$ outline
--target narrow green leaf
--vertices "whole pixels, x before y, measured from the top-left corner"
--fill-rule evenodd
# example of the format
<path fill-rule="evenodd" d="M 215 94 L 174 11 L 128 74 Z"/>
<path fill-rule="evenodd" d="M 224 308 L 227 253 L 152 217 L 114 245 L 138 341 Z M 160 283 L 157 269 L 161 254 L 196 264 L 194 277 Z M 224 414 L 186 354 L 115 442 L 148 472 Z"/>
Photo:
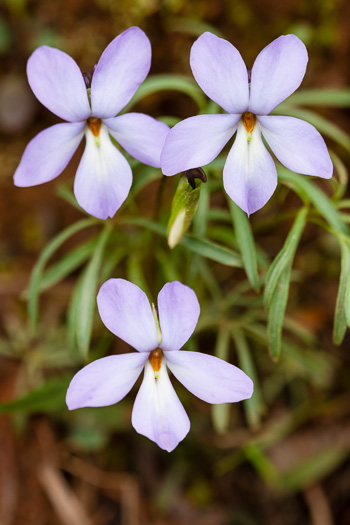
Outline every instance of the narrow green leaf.
<path fill-rule="evenodd" d="M 246 457 L 251 463 L 255 468 L 259 474 L 265 481 L 265 482 L 274 486 L 278 485 L 281 480 L 278 471 L 273 463 L 264 452 L 260 446 L 256 444 L 252 443 L 248 443 L 243 446 L 243 450 Z"/>
<path fill-rule="evenodd" d="M 43 276 L 40 286 L 40 292 L 47 290 L 62 280 L 70 274 L 89 258 L 96 245 L 96 240 L 95 238 L 78 247 L 70 252 L 56 263 L 50 266 L 47 271 Z"/>
<path fill-rule="evenodd" d="M 257 264 L 257 258 L 254 239 L 249 220 L 245 212 L 244 212 L 230 199 L 228 199 L 229 206 L 234 227 L 238 243 L 241 251 L 243 263 L 249 282 L 256 291 L 259 291 L 260 287 Z"/>
<path fill-rule="evenodd" d="M 290 187 L 304 200 L 307 198 L 307 200 L 311 201 L 322 217 L 334 228 L 344 234 L 348 234 L 348 228 L 331 200 L 315 185 L 314 181 L 310 181 L 307 177 L 291 172 L 287 169 L 279 164 L 277 164 L 277 168 L 279 179 L 285 183 Z"/>
<path fill-rule="evenodd" d="M 74 194 L 70 188 L 65 184 L 60 184 L 56 189 L 56 191 L 57 195 L 67 202 L 72 206 L 81 212 L 85 214 L 87 214 L 87 212 L 82 208 L 80 206 L 77 202 Z"/>
<path fill-rule="evenodd" d="M 267 329 L 269 353 L 273 360 L 278 360 L 281 349 L 281 339 L 284 316 L 288 298 L 291 272 L 291 266 L 287 265 L 281 274 L 274 293 L 270 301 L 268 313 Z"/>
<path fill-rule="evenodd" d="M 81 291 L 87 268 L 85 268 L 78 278 L 76 285 L 71 297 L 67 314 L 67 343 L 70 354 L 75 354 L 76 347 L 77 343 L 77 337 L 76 330 L 77 326 L 78 310 L 79 303 L 80 301 Z"/>
<path fill-rule="evenodd" d="M 39 302 L 40 285 L 44 268 L 48 261 L 58 248 L 70 237 L 79 231 L 87 227 L 92 226 L 97 224 L 97 220 L 92 218 L 84 219 L 68 227 L 68 228 L 61 232 L 53 239 L 49 243 L 44 249 L 39 257 L 36 264 L 33 269 L 30 280 L 28 292 L 28 313 L 31 326 L 34 331 L 37 329 Z"/>
<path fill-rule="evenodd" d="M 17 399 L 4 403 L 0 403 L 0 412 L 21 412 L 27 414 L 31 414 L 41 412 L 50 412 L 64 409 L 65 405 L 65 395 L 71 378 L 56 378 L 49 381 L 35 390 Z"/>
<path fill-rule="evenodd" d="M 347 326 L 347 317 L 350 322 L 350 300 L 348 297 L 350 289 L 350 248 L 347 242 L 339 238 L 339 240 L 341 251 L 341 267 L 338 292 L 335 311 L 333 331 L 333 342 L 338 345 L 342 342 L 346 332 Z"/>
<path fill-rule="evenodd" d="M 142 84 L 128 105 L 123 109 L 123 113 L 128 112 L 132 106 L 133 106 L 145 97 L 151 94 L 162 91 L 176 91 L 181 92 L 189 96 L 197 105 L 200 109 L 204 109 L 206 103 L 206 99 L 202 92 L 199 88 L 195 81 L 188 77 L 175 74 L 161 74 L 148 77 Z"/>
<path fill-rule="evenodd" d="M 333 152 L 330 152 L 331 156 L 338 179 L 338 181 L 334 176 L 330 181 L 335 185 L 335 189 L 333 197 L 333 200 L 337 201 L 343 197 L 346 191 L 348 183 L 349 176 L 348 175 L 347 167 L 339 156 Z"/>
<path fill-rule="evenodd" d="M 109 236 L 111 232 L 111 223 L 107 222 L 97 242 L 95 251 L 91 259 L 86 268 L 81 284 L 80 293 L 77 302 L 77 308 L 78 314 L 76 317 L 76 333 L 77 343 L 80 353 L 85 357 L 87 356 L 91 337 L 93 320 L 96 301 L 96 297 L 98 278 L 104 249 Z"/>
<path fill-rule="evenodd" d="M 308 105 L 306 106 L 314 105 L 318 106 L 323 105 L 334 107 L 350 107 L 350 89 L 310 89 L 306 90 L 299 90 L 288 98 L 286 105 Z"/>
<path fill-rule="evenodd" d="M 179 246 L 183 246 L 191 251 L 205 257 L 225 265 L 233 267 L 242 267 L 242 261 L 238 253 L 225 247 L 206 239 L 201 239 L 187 233 L 182 240 Z M 131 218 L 121 219 L 118 223 L 131 224 L 149 229 L 154 232 L 166 237 L 167 233 L 166 227 L 162 225 L 152 221 L 144 219 L 140 219 L 135 217 L 136 218 Z"/>
<path fill-rule="evenodd" d="M 308 210 L 305 206 L 298 213 L 291 229 L 287 237 L 283 247 L 275 258 L 268 271 L 266 281 L 264 292 L 264 303 L 267 308 L 270 303 L 282 273 L 285 269 L 287 265 L 291 266 L 293 262 L 294 256 L 306 223 Z"/>
<path fill-rule="evenodd" d="M 213 425 L 216 432 L 220 433 L 224 432 L 228 429 L 229 425 L 230 409 L 230 404 L 225 403 L 221 404 L 213 405 L 211 413 Z M 223 325 L 219 327 L 217 338 L 216 341 L 215 352 L 215 356 L 226 361 L 229 356 L 230 334 L 229 326 Z"/>
<path fill-rule="evenodd" d="M 288 472 L 283 475 L 283 484 L 286 489 L 292 491 L 297 491 L 304 487 L 317 482 L 337 469 L 337 468 L 344 460 L 348 456 L 348 451 L 339 447 L 332 446 L 313 455 L 294 467 Z"/>
<path fill-rule="evenodd" d="M 261 423 L 261 418 L 265 410 L 265 406 L 263 400 L 260 386 L 256 371 L 256 370 L 246 338 L 243 332 L 235 326 L 232 332 L 232 336 L 237 353 L 240 367 L 252 380 L 254 384 L 254 392 L 251 398 L 243 401 L 249 426 L 256 429 Z"/>

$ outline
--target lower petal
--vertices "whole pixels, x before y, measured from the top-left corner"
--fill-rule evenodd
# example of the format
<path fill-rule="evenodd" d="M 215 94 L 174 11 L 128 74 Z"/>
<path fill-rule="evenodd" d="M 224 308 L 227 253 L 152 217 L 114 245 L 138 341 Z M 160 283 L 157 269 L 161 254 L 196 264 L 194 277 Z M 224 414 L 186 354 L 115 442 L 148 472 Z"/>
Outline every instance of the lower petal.
<path fill-rule="evenodd" d="M 136 431 L 154 441 L 161 448 L 170 452 L 182 441 L 189 431 L 190 427 L 190 422 L 188 417 L 172 386 L 163 360 L 159 372 L 159 376 L 156 378 L 152 367 L 149 361 L 146 362 L 143 382 L 137 395 L 133 409 L 132 416 L 132 423 Z"/>
<path fill-rule="evenodd" d="M 326 145 L 320 133 L 309 123 L 295 117 L 283 116 L 259 116 L 258 119 L 261 125 L 264 138 L 279 161 L 290 170 L 301 174 L 318 176 L 327 179 L 332 177 L 333 169 L 333 165 Z"/>
<path fill-rule="evenodd" d="M 76 150 L 84 134 L 85 121 L 79 123 L 61 123 L 44 130 L 37 135 L 30 141 L 25 150 L 19 165 L 14 175 L 14 185 L 21 187 L 26 187 L 41 184 L 52 180 L 58 176 L 66 167 Z"/>
<path fill-rule="evenodd" d="M 144 164 L 160 168 L 160 157 L 165 139 L 169 131 L 169 127 L 165 124 L 147 115 L 136 113 L 129 113 L 117 117 L 105 120 L 104 122 L 109 129 L 111 134 L 122 147 L 132 156 Z"/>
<path fill-rule="evenodd" d="M 274 162 L 264 145 L 261 136 L 260 125 L 256 123 L 251 134 L 250 140 L 248 140 L 248 134 L 243 124 L 244 123 L 240 123 L 237 132 L 237 136 L 227 158 L 223 173 L 223 181 L 225 190 L 233 201 L 243 210 L 249 215 L 263 207 L 273 194 L 277 184 L 277 174 Z"/>
<path fill-rule="evenodd" d="M 215 159 L 228 141 L 236 131 L 236 125 L 240 118 L 240 115 L 222 114 L 224 115 L 201 115 L 189 118 L 175 125 L 170 131 L 167 136 L 161 156 L 161 167 L 164 174 L 170 176 L 184 171 L 190 169 L 203 166 Z"/>
<path fill-rule="evenodd" d="M 87 365 L 74 376 L 67 391 L 66 400 L 67 405 L 70 410 L 85 407 L 91 407 L 108 406 L 119 402 L 130 391 L 140 374 L 149 354 L 131 353 L 121 355 L 109 356 L 95 361 Z"/>
<path fill-rule="evenodd" d="M 177 352 L 165 352 L 166 361 L 169 368 L 176 378 L 192 393 L 206 402 L 214 404 L 240 401 L 250 398 L 253 393 L 253 382 L 243 371 L 229 363 L 216 357 L 196 352 L 181 351 Z"/>
<path fill-rule="evenodd" d="M 109 136 L 106 126 L 102 124 L 99 132 L 99 136 L 95 137 L 88 127 L 86 131 L 86 147 L 75 177 L 74 190 L 75 195 L 80 206 L 91 215 L 104 220 L 109 217 L 113 217 L 128 195 L 132 182 L 132 172 L 128 163 L 124 157 L 113 144 Z"/>

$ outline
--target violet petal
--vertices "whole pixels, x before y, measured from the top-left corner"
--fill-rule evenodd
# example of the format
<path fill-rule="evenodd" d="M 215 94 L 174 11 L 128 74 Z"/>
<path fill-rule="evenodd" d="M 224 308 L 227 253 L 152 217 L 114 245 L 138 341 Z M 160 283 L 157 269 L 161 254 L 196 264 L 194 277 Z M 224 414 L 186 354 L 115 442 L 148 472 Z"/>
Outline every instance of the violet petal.
<path fill-rule="evenodd" d="M 33 92 L 40 102 L 56 115 L 61 118 L 69 122 L 78 122 L 86 120 L 91 114 L 86 87 L 83 76 L 76 62 L 67 54 L 57 49 L 46 46 L 41 46 L 35 50 L 29 58 L 27 64 L 27 71 L 28 81 Z"/>
<path fill-rule="evenodd" d="M 191 50 L 190 63 L 193 74 L 197 82 L 201 88 L 207 95 L 227 112 L 235 114 L 242 113 L 248 109 L 249 98 L 248 75 L 246 66 L 239 52 L 234 46 L 224 39 L 220 38 L 209 32 L 204 32 L 194 43 Z"/>
<path fill-rule="evenodd" d="M 132 283 L 123 279 L 109 279 L 100 288 L 97 298 L 98 309 L 102 320 L 105 325 L 110 331 L 140 352 L 149 352 L 158 347 L 158 336 L 155 322 L 150 304 L 146 295 L 139 287 Z"/>
<path fill-rule="evenodd" d="M 151 47 L 149 39 L 141 29 L 137 27 L 131 27 L 115 38 L 106 48 L 100 58 L 92 78 L 91 87 L 91 103 L 93 115 L 101 119 L 114 117 L 120 112 L 131 99 L 137 90 L 140 84 L 144 81 L 148 74 L 151 62 Z"/>
<path fill-rule="evenodd" d="M 85 407 L 95 407 L 108 406 L 120 402 L 131 389 L 139 376 L 148 357 L 148 354 L 133 353 L 128 354 L 114 355 L 99 359 L 89 364 L 79 371 L 73 378 L 67 391 L 66 400 L 67 405 L 70 410 Z"/>
<path fill-rule="evenodd" d="M 191 169 L 204 166 L 216 158 L 225 145 L 235 132 L 240 115 L 231 115 L 221 114 L 219 115 L 202 115 L 191 117 L 180 122 L 173 127 L 167 135 L 161 157 L 161 167 L 164 174 L 170 176 Z"/>
<path fill-rule="evenodd" d="M 162 336 L 161 348 L 166 351 L 174 351 L 179 350 L 192 334 L 196 326 L 200 312 L 200 306 L 195 292 L 190 288 L 177 281 L 165 284 L 161 291 L 159 292 L 157 301 L 159 314 L 159 320 Z"/>
<path fill-rule="evenodd" d="M 128 196 L 132 182 L 132 171 L 126 159 L 112 143 L 106 127 L 102 124 L 100 129 L 99 136 L 95 137 L 88 127 L 86 131 L 86 147 L 77 171 L 74 184 L 74 192 L 79 205 L 86 211 L 93 216 L 103 220 L 114 216 L 116 212 Z"/>
<path fill-rule="evenodd" d="M 59 175 L 66 167 L 76 150 L 83 137 L 84 133 L 85 123 L 63 123 L 55 125 L 44 130 L 34 137 L 27 145 L 20 162 L 14 175 L 14 185 L 22 187 L 26 187 L 41 184 L 50 181 Z"/>
<path fill-rule="evenodd" d="M 190 422 L 186 412 L 176 394 L 171 383 L 163 360 L 159 373 L 159 377 L 155 379 L 153 368 L 148 360 L 145 365 L 144 378 L 134 404 L 132 415 L 132 424 L 137 432 L 158 444 L 159 447 L 170 452 L 175 449 L 178 444 L 188 434 L 190 427 Z"/>
<path fill-rule="evenodd" d="M 103 121 L 108 128 L 111 134 L 120 145 L 132 156 L 144 164 L 159 168 L 160 166 L 160 157 L 165 139 L 169 131 L 169 127 L 165 124 L 147 115 L 139 113 L 128 113 L 117 117 L 105 120 Z"/>
<path fill-rule="evenodd" d="M 225 163 L 223 174 L 223 181 L 225 190 L 233 201 L 243 210 L 249 215 L 263 207 L 272 195 L 277 185 L 277 174 L 274 162 L 263 143 L 259 124 L 257 122 L 251 134 L 251 139 L 248 141 L 248 135 L 242 122 L 238 127 L 237 136 Z"/>
<path fill-rule="evenodd" d="M 285 116 L 266 116 L 257 118 L 262 126 L 262 133 L 269 146 L 280 162 L 290 170 L 301 174 L 318 176 L 327 179 L 332 177 L 333 169 L 333 165 L 326 145 L 320 133 L 309 123 L 293 117 Z"/>
<path fill-rule="evenodd" d="M 197 352 L 180 351 L 178 352 L 165 352 L 165 357 L 169 368 L 176 378 L 193 394 L 206 402 L 214 404 L 242 401 L 251 397 L 253 393 L 253 382 L 242 370 L 216 357 Z"/>
<path fill-rule="evenodd" d="M 299 38 L 292 34 L 279 37 L 261 51 L 254 63 L 251 73 L 251 78 L 249 111 L 258 115 L 267 115 L 279 104 L 288 97 L 298 88 L 302 81 L 305 74 L 308 58 L 306 47 Z"/>

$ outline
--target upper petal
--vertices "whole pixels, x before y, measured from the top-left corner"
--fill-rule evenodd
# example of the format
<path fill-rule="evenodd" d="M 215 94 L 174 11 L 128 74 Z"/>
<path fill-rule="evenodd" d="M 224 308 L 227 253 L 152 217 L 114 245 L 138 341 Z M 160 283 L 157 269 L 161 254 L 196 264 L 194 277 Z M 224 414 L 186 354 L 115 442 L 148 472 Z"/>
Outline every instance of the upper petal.
<path fill-rule="evenodd" d="M 278 38 L 262 50 L 255 60 L 251 73 L 251 78 L 249 111 L 259 115 L 267 115 L 279 104 L 293 93 L 300 85 L 304 77 L 308 60 L 308 56 L 306 48 L 302 41 L 294 35 L 286 35 Z"/>
<path fill-rule="evenodd" d="M 169 131 L 169 127 L 165 124 L 147 115 L 138 113 L 129 113 L 117 117 L 105 120 L 104 122 L 109 129 L 111 134 L 122 147 L 131 155 L 142 163 L 155 167 L 160 167 L 160 157 L 165 139 Z"/>
<path fill-rule="evenodd" d="M 333 171 L 333 165 L 326 145 L 320 133 L 309 123 L 293 117 L 275 116 L 258 117 L 262 128 L 262 133 L 271 149 L 281 163 L 286 166 L 289 170 L 306 175 L 313 175 L 325 178 L 331 178 Z"/>
<path fill-rule="evenodd" d="M 175 125 L 169 132 L 166 138 L 163 150 L 161 154 L 161 166 L 162 170 L 165 175 L 174 175 L 183 171 L 194 168 L 203 166 L 215 159 L 225 145 L 235 132 L 237 123 L 240 119 L 240 115 L 200 115 L 183 120 Z"/>
<path fill-rule="evenodd" d="M 35 95 L 42 104 L 59 117 L 70 122 L 76 122 L 85 120 L 90 116 L 91 112 L 85 83 L 81 72 L 75 61 L 67 54 L 57 49 L 46 46 L 41 46 L 35 50 L 29 58 L 27 64 L 27 75 L 30 86 Z"/>
<path fill-rule="evenodd" d="M 252 380 L 240 369 L 216 357 L 198 352 L 181 351 L 179 352 L 166 352 L 165 355 L 168 367 L 179 381 L 192 393 L 201 399 L 209 403 L 215 404 L 240 401 L 252 397 L 254 386 Z"/>
<path fill-rule="evenodd" d="M 101 287 L 97 296 L 98 309 L 102 320 L 105 325 L 110 331 L 140 352 L 149 352 L 158 347 L 158 336 L 155 322 L 149 301 L 146 295 L 139 287 L 132 283 L 123 279 L 108 279 Z"/>
<path fill-rule="evenodd" d="M 231 44 L 227 41 L 209 32 L 204 32 L 194 43 L 191 50 L 190 63 L 193 74 L 197 82 L 201 88 L 208 96 L 229 113 L 242 113 L 248 109 L 249 98 L 248 75 L 246 66 L 238 50 Z"/>
<path fill-rule="evenodd" d="M 55 125 L 41 132 L 30 141 L 25 150 L 19 165 L 14 175 L 14 185 L 22 187 L 32 186 L 50 181 L 59 175 L 65 168 L 72 157 L 82 139 L 84 132 L 85 122 L 81 123 L 63 123 Z"/>
<path fill-rule="evenodd" d="M 171 283 L 167 283 L 158 294 L 158 303 L 159 320 L 162 337 L 162 341 L 160 347 L 165 351 L 179 350 L 192 334 L 196 326 L 200 312 L 200 306 L 195 292 L 190 288 L 177 281 Z"/>
<path fill-rule="evenodd" d="M 134 404 L 132 415 L 132 424 L 137 432 L 147 437 L 159 445 L 159 447 L 170 452 L 175 449 L 178 444 L 188 434 L 190 427 L 190 421 L 170 382 L 166 368 L 163 360 L 159 372 L 159 376 L 156 380 L 151 364 L 147 361 L 145 367 L 144 378 Z"/>
<path fill-rule="evenodd" d="M 132 182 L 132 172 L 128 163 L 125 158 L 113 144 L 109 136 L 106 126 L 102 124 L 100 129 L 99 136 L 95 137 L 88 127 L 86 130 L 86 147 L 77 171 L 74 184 L 74 192 L 79 205 L 90 214 L 100 219 L 106 220 L 109 217 L 113 217 L 128 195 Z"/>
<path fill-rule="evenodd" d="M 151 45 L 149 39 L 141 29 L 137 27 L 131 27 L 115 38 L 106 48 L 100 58 L 92 78 L 91 89 L 91 101 L 93 116 L 101 118 L 107 118 L 114 117 L 131 99 L 137 90 L 139 86 L 147 76 L 151 65 Z"/>
<path fill-rule="evenodd" d="M 120 401 L 131 389 L 141 372 L 145 362 L 148 358 L 147 354 L 131 353 L 130 354 L 116 355 L 106 357 L 95 361 L 89 364 L 82 369 L 73 377 L 66 394 L 66 402 L 69 409 L 72 410 L 77 408 L 106 406 L 114 404 Z"/>

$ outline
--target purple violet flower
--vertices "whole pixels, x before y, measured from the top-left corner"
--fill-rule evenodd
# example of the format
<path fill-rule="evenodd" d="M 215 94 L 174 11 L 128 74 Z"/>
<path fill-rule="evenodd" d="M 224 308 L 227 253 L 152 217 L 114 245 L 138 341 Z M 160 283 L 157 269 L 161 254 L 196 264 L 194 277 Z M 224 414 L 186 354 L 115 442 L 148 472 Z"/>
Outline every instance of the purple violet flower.
<path fill-rule="evenodd" d="M 85 134 L 86 146 L 75 177 L 74 192 L 79 205 L 90 214 L 100 219 L 106 219 L 113 216 L 127 197 L 132 183 L 132 171 L 125 158 L 113 144 L 109 134 L 131 155 L 145 164 L 160 168 L 160 155 L 169 127 L 145 114 L 131 113 L 115 117 L 128 103 L 148 74 L 151 61 L 151 45 L 145 33 L 137 27 L 131 27 L 118 36 L 107 46 L 91 75 L 83 75 L 74 60 L 64 52 L 47 46 L 42 46 L 35 50 L 28 60 L 27 67 L 28 80 L 32 90 L 39 101 L 55 114 L 68 122 L 54 125 L 38 134 L 27 146 L 14 176 L 15 185 L 25 187 L 39 184 L 52 180 L 64 170 Z"/>
<path fill-rule="evenodd" d="M 179 123 L 168 133 L 161 156 L 161 166 L 164 174 L 170 176 L 186 170 L 205 165 L 213 161 L 237 130 L 236 139 L 228 154 L 223 173 L 224 188 L 232 200 L 249 215 L 264 206 L 275 190 L 277 183 L 277 172 L 273 159 L 263 143 L 262 136 L 280 162 L 293 172 L 327 178 L 332 176 L 333 167 L 325 142 L 317 130 L 307 122 L 289 116 L 267 116 L 271 111 L 298 88 L 305 74 L 308 57 L 304 44 L 294 35 L 281 36 L 264 48 L 255 60 L 250 77 L 239 51 L 225 40 L 207 32 L 200 36 L 192 46 L 190 61 L 192 72 L 198 84 L 207 95 L 228 113 L 224 114 L 194 116 Z"/>
<path fill-rule="evenodd" d="M 196 295 L 193 290 L 179 282 L 168 283 L 163 287 L 158 296 L 159 322 L 154 306 L 153 311 L 145 293 L 137 286 L 123 279 L 110 279 L 102 285 L 97 298 L 99 312 L 102 320 L 109 330 L 136 349 L 136 353 L 109 356 L 91 363 L 78 372 L 72 380 L 67 392 L 66 401 L 69 409 L 112 405 L 118 402 L 130 391 L 144 368 L 144 377 L 135 401 L 132 414 L 132 423 L 136 431 L 152 440 L 168 452 L 172 451 L 190 430 L 190 421 L 169 379 L 167 367 L 182 384 L 192 393 L 201 399 L 209 403 L 237 402 L 251 397 L 253 390 L 253 383 L 249 377 L 238 368 L 218 358 L 200 353 L 180 350 L 193 332 L 198 320 L 200 309 Z"/>

